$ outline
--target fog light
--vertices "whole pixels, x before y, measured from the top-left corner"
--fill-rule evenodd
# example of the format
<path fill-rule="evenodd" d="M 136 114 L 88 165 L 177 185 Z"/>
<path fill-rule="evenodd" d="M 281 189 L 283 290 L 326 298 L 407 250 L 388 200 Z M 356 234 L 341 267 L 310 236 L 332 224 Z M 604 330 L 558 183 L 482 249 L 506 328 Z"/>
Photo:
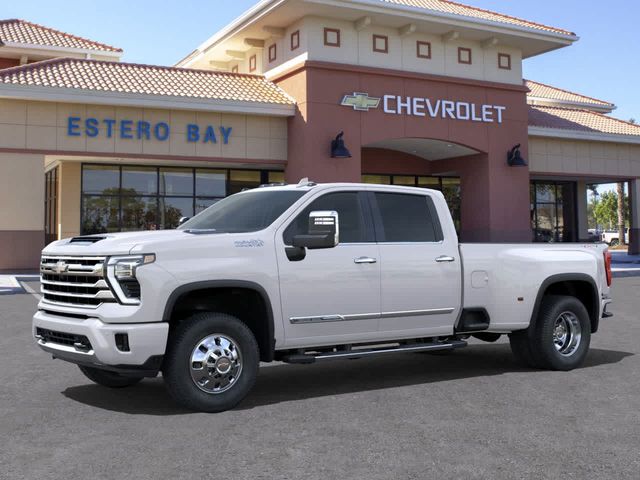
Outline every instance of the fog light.
<path fill-rule="evenodd" d="M 115 340 L 116 348 L 120 351 L 125 352 L 129 352 L 130 350 L 128 335 L 129 334 L 123 333 L 118 333 L 116 334 L 115 335 Z"/>

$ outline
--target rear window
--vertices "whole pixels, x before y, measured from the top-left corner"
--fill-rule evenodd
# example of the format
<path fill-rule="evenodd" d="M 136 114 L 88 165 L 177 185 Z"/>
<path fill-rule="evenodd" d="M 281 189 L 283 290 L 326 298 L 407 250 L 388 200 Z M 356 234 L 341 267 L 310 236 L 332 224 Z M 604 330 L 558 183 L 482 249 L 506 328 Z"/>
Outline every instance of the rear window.
<path fill-rule="evenodd" d="M 379 220 L 382 225 L 382 232 L 377 232 L 378 242 L 436 242 L 442 240 L 442 234 L 431 198 L 429 196 L 378 192 L 374 194 L 380 216 Z"/>

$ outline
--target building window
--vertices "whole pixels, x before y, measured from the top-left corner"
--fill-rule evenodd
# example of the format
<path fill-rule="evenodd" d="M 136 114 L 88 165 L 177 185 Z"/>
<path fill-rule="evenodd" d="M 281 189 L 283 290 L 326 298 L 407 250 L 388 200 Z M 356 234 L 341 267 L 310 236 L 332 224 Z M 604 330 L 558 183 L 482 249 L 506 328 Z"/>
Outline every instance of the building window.
<path fill-rule="evenodd" d="M 373 51 L 379 53 L 388 53 L 388 36 L 374 34 L 372 38 L 373 40 Z"/>
<path fill-rule="evenodd" d="M 468 64 L 468 65 L 472 64 L 472 50 L 469 48 L 459 47 L 458 50 L 458 63 L 463 64 Z"/>
<path fill-rule="evenodd" d="M 256 55 L 252 55 L 249 60 L 249 71 L 252 72 L 256 71 L 257 67 L 257 57 Z"/>
<path fill-rule="evenodd" d="M 57 224 L 57 210 L 58 200 L 57 196 L 58 184 L 58 177 L 59 167 L 57 167 L 45 173 L 45 206 L 44 204 L 45 212 L 45 223 L 44 227 L 45 233 L 45 246 L 58 239 Z"/>
<path fill-rule="evenodd" d="M 283 176 L 282 172 L 266 171 L 165 167 L 102 165 L 82 164 L 81 235 L 122 231 L 170 229 L 177 227 L 181 216 L 192 217 L 228 195 L 269 182 L 281 180 Z"/>
<path fill-rule="evenodd" d="M 339 29 L 324 28 L 324 45 L 332 47 L 341 47 L 341 33 Z"/>
<path fill-rule="evenodd" d="M 575 182 L 532 181 L 530 185 L 531 209 L 531 222 L 534 242 L 569 242 L 578 241 L 577 234 L 577 221 L 576 208 L 577 202 Z"/>
<path fill-rule="evenodd" d="M 417 41 L 417 56 L 418 58 L 427 59 L 431 59 L 431 43 L 429 42 L 421 41 Z"/>
<path fill-rule="evenodd" d="M 290 39 L 291 51 L 293 51 L 299 48 L 300 44 L 300 34 L 299 30 L 295 31 L 291 35 Z"/>
<path fill-rule="evenodd" d="M 459 234 L 461 225 L 461 183 L 459 177 L 413 176 L 415 175 L 388 175 L 366 174 L 362 176 L 362 183 L 375 184 L 392 185 L 407 186 L 432 189 L 441 191 L 444 195 L 452 215 L 456 230 Z"/>
<path fill-rule="evenodd" d="M 269 47 L 268 52 L 268 54 L 269 62 L 273 62 L 276 60 L 277 56 L 277 44 L 273 44 Z"/>
<path fill-rule="evenodd" d="M 239 71 L 239 67 L 238 65 L 234 65 L 232 68 L 231 72 L 234 73 L 238 73 Z"/>
<path fill-rule="evenodd" d="M 500 69 L 511 70 L 511 55 L 502 53 L 498 53 L 498 66 Z"/>

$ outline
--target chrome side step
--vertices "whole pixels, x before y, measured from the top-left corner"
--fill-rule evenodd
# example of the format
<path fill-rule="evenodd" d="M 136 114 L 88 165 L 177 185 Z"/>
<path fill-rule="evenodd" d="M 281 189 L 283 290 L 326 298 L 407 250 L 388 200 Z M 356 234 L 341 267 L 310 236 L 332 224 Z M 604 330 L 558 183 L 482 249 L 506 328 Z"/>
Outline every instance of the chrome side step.
<path fill-rule="evenodd" d="M 350 349 L 331 352 L 313 353 L 299 353 L 289 354 L 282 357 L 282 361 L 286 363 L 299 364 L 310 364 L 320 360 L 341 359 L 354 359 L 373 356 L 397 353 L 450 350 L 467 346 L 467 342 L 460 340 L 452 340 L 445 342 L 437 342 L 406 344 L 395 347 L 386 347 L 366 349 Z"/>

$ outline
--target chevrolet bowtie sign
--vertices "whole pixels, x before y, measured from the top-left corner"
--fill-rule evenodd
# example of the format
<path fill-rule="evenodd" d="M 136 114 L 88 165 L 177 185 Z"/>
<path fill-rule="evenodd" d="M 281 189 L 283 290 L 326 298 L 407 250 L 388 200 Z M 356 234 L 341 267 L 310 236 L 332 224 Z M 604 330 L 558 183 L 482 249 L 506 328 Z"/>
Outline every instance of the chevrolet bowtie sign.
<path fill-rule="evenodd" d="M 389 114 L 448 119 L 477 122 L 502 124 L 506 106 L 439 99 L 434 100 L 429 98 L 391 95 L 385 95 L 381 97 L 371 97 L 368 93 L 354 92 L 343 97 L 341 105 L 351 107 L 357 111 L 367 112 L 372 109 L 377 109 L 382 102 L 384 113 Z"/>
<path fill-rule="evenodd" d="M 354 110 L 359 111 L 368 111 L 373 108 L 374 109 L 378 109 L 380 102 L 380 98 L 369 97 L 368 93 L 362 93 L 354 92 L 353 95 L 345 95 L 340 105 L 353 107 Z"/>

